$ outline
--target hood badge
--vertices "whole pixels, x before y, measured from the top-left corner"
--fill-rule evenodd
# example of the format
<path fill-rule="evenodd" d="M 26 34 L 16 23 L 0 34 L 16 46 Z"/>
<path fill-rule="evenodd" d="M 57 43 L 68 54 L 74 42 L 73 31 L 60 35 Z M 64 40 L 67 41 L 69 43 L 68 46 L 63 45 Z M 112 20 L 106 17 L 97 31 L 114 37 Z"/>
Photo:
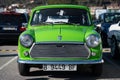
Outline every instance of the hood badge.
<path fill-rule="evenodd" d="M 60 34 L 58 37 L 58 40 L 62 40 L 62 36 Z"/>

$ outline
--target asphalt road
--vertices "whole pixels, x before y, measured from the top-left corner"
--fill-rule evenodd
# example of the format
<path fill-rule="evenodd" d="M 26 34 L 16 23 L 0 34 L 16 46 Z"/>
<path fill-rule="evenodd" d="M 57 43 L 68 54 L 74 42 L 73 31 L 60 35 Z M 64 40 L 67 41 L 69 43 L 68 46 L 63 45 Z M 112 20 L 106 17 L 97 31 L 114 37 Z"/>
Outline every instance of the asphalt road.
<path fill-rule="evenodd" d="M 111 58 L 109 50 L 103 53 L 103 57 L 105 62 L 103 65 L 103 72 L 101 76 L 99 77 L 95 77 L 91 75 L 90 75 L 89 71 L 81 70 L 79 71 L 81 72 L 42 72 L 37 68 L 32 68 L 31 71 L 30 76 L 23 76 L 19 75 L 17 65 L 17 45 L 7 44 L 3 44 L 1 45 L 0 46 L 0 80 L 120 80 L 120 59 L 116 60 L 115 60 Z"/>

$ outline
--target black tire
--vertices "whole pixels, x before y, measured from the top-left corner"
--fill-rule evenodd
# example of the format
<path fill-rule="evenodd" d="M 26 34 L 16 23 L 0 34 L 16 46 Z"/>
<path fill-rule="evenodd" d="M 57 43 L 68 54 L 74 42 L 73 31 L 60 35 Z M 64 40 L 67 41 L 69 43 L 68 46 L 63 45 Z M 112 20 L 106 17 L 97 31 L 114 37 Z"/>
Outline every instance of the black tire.
<path fill-rule="evenodd" d="M 111 47 L 110 45 L 111 50 L 111 54 L 112 58 L 117 59 L 119 55 L 118 56 L 119 52 L 119 49 L 117 43 L 117 41 L 115 37 L 112 37 L 111 42 Z"/>
<path fill-rule="evenodd" d="M 92 72 L 92 75 L 95 76 L 101 76 L 103 69 L 103 64 L 93 64 L 91 68 Z"/>
<path fill-rule="evenodd" d="M 26 64 L 24 64 L 18 63 L 18 67 L 20 75 L 24 76 L 28 76 L 29 75 L 30 67 Z"/>
<path fill-rule="evenodd" d="M 109 47 L 108 44 L 107 38 L 108 38 L 107 34 L 103 32 L 101 32 L 102 44 L 103 48 L 105 48 Z"/>

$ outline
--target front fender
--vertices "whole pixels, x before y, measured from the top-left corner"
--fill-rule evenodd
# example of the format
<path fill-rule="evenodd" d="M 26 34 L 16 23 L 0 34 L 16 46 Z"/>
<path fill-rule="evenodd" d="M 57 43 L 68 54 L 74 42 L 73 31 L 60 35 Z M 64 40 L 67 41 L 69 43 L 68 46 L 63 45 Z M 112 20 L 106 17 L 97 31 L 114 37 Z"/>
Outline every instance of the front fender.
<path fill-rule="evenodd" d="M 110 40 L 113 36 L 117 39 L 116 40 L 120 41 L 120 30 L 113 30 L 108 33 L 108 38 L 110 38 Z"/>

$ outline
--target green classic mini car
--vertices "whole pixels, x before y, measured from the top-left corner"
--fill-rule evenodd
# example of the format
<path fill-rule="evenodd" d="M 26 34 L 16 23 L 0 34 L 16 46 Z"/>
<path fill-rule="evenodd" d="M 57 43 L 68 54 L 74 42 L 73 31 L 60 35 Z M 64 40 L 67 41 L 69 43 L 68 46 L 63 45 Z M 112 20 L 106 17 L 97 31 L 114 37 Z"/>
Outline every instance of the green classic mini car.
<path fill-rule="evenodd" d="M 24 76 L 27 75 L 30 71 L 30 67 L 38 67 L 42 69 L 40 70 L 47 71 L 77 71 L 81 65 L 90 65 L 90 69 L 93 75 L 100 76 L 102 72 L 102 63 L 104 62 L 102 58 L 102 48 L 100 35 L 95 31 L 95 27 L 93 26 L 90 13 L 89 8 L 85 6 L 75 5 L 47 5 L 45 6 L 39 6 L 33 9 L 31 14 L 30 17 L 29 23 L 27 25 L 27 30 L 22 33 L 19 38 L 18 45 L 18 65 L 19 73 Z"/>

